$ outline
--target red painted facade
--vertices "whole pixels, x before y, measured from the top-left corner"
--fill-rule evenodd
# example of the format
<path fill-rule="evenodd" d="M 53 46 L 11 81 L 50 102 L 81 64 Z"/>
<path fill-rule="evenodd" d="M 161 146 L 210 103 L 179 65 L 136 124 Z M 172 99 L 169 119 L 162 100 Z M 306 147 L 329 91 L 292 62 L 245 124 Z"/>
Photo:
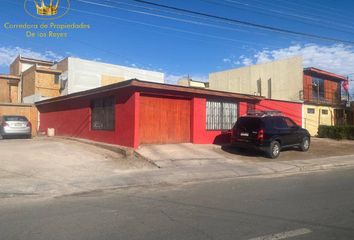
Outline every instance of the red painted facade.
<path fill-rule="evenodd" d="M 264 99 L 259 102 L 259 103 L 255 105 L 255 110 L 264 111 L 278 111 L 282 112 L 283 115 L 288 117 L 292 119 L 294 122 L 300 126 L 302 126 L 302 103 L 291 102 L 285 101 L 266 99 Z"/>
<path fill-rule="evenodd" d="M 85 97 L 72 100 L 66 100 L 41 106 L 37 106 L 40 112 L 40 126 L 39 130 L 44 132 L 49 128 L 54 128 L 57 135 L 84 138 L 96 141 L 133 147 L 138 147 L 138 142 L 137 138 L 138 130 L 138 124 L 135 123 L 138 119 L 138 104 L 135 103 L 139 100 L 139 94 L 132 92 L 124 92 L 120 91 L 116 93 L 115 118 L 115 131 L 100 131 L 91 129 L 91 100 L 107 95 Z M 112 96 L 112 92 L 107 96 Z"/>
<path fill-rule="evenodd" d="M 239 103 L 238 107 L 239 115 L 243 115 L 247 110 L 247 103 L 255 104 L 262 98 L 251 96 L 223 93 L 222 96 L 217 96 L 217 91 L 203 90 L 196 89 L 192 91 L 181 87 L 168 87 L 165 89 L 160 87 L 161 84 L 154 84 L 154 88 L 138 87 L 127 86 L 122 88 L 116 89 L 102 88 L 102 91 L 96 91 L 92 93 L 70 96 L 56 98 L 37 103 L 37 107 L 40 112 L 40 131 L 46 132 L 48 128 L 54 128 L 57 136 L 68 136 L 82 138 L 130 147 L 137 148 L 140 144 L 140 133 L 139 129 L 140 121 L 141 95 L 148 95 L 161 98 L 172 97 L 187 99 L 190 101 L 190 142 L 198 144 L 224 143 L 229 141 L 230 133 L 228 132 L 206 130 L 206 102 L 208 98 L 220 100 L 231 101 Z M 115 129 L 111 131 L 95 130 L 91 130 L 91 101 L 98 98 L 107 97 L 114 96 L 116 100 L 115 109 Z"/>

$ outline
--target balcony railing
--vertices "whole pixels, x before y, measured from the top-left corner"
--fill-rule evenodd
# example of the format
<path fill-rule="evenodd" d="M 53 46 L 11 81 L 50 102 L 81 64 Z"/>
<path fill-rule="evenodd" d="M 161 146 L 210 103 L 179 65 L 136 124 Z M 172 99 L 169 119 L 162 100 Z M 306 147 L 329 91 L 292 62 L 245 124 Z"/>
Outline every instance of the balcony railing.
<path fill-rule="evenodd" d="M 304 94 L 304 101 L 307 102 L 317 104 L 336 105 L 341 105 L 342 101 L 341 100 L 341 96 L 340 91 L 335 91 L 331 90 L 333 91 L 329 91 L 321 92 L 319 95 L 317 92 L 315 93 L 311 91 L 307 91 L 307 94 Z"/>

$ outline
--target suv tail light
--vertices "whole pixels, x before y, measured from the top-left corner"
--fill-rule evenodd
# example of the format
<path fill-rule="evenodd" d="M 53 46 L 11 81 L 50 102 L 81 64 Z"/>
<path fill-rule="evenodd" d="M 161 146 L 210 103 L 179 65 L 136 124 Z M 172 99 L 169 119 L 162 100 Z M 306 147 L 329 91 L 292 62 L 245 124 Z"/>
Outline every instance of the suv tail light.
<path fill-rule="evenodd" d="M 31 122 L 27 122 L 27 126 L 26 124 L 27 127 L 32 127 L 32 126 Z"/>
<path fill-rule="evenodd" d="M 237 131 L 236 127 L 232 129 L 232 135 L 233 137 L 237 137 Z"/>
<path fill-rule="evenodd" d="M 257 140 L 262 141 L 264 140 L 264 129 L 259 129 L 261 130 L 258 130 L 257 136 Z"/>
<path fill-rule="evenodd" d="M 3 127 L 8 127 L 9 126 L 8 123 L 4 122 L 2 122 L 1 125 Z"/>

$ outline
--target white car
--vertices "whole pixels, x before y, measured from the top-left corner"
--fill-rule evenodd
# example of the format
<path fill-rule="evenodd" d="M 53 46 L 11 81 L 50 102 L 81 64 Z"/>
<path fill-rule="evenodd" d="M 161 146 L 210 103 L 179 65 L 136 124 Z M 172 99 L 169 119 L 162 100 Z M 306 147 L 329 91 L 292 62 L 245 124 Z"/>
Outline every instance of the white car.
<path fill-rule="evenodd" d="M 3 139 L 13 136 L 14 137 L 19 136 L 23 136 L 27 138 L 31 138 L 32 136 L 32 126 L 29 120 L 25 117 L 23 116 L 8 115 L 4 116 L 0 116 L 0 135 L 1 135 Z"/>

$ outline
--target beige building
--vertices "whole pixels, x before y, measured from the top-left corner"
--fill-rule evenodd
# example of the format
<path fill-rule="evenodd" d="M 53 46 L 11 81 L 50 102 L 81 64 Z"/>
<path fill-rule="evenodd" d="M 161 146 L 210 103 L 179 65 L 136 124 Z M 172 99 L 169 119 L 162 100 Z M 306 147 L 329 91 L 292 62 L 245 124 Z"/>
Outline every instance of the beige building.
<path fill-rule="evenodd" d="M 68 57 L 57 63 L 52 67 L 62 71 L 60 79 L 61 83 L 60 89 L 61 95 L 65 95 L 73 93 L 87 90 L 115 83 L 132 79 L 138 79 L 143 81 L 147 81 L 160 83 L 164 83 L 164 73 L 136 68 L 127 67 L 118 65 L 82 59 L 70 57 Z"/>
<path fill-rule="evenodd" d="M 52 66 L 53 66 L 54 63 L 55 62 L 36 59 L 28 58 L 20 55 L 11 63 L 10 68 L 10 74 L 13 75 L 20 75 L 27 70 L 33 66 L 36 65 L 39 67 L 49 68 Z"/>
<path fill-rule="evenodd" d="M 22 103 L 32 103 L 49 98 L 56 97 L 60 96 L 60 84 L 59 77 L 62 72 L 58 70 L 44 67 L 41 67 L 37 65 L 34 65 L 22 73 Z"/>
<path fill-rule="evenodd" d="M 302 57 L 293 57 L 287 59 L 260 64 L 234 69 L 219 72 L 209 73 L 209 89 L 248 94 L 252 94 L 278 100 L 295 101 L 302 101 L 303 83 L 303 74 Z"/>
<path fill-rule="evenodd" d="M 318 135 L 317 134 L 319 125 L 335 126 L 335 117 L 337 111 L 339 111 L 335 108 L 330 106 L 321 106 L 315 105 L 303 104 L 303 127 L 307 129 L 312 136 Z"/>
<path fill-rule="evenodd" d="M 17 103 L 19 102 L 18 93 L 18 86 L 20 81 L 20 77 L 15 75 L 0 75 L 0 103 Z"/>
<path fill-rule="evenodd" d="M 178 85 L 183 86 L 191 87 L 204 88 L 209 88 L 209 84 L 208 82 L 196 81 L 188 77 L 184 77 L 184 78 L 179 79 L 177 83 Z"/>

